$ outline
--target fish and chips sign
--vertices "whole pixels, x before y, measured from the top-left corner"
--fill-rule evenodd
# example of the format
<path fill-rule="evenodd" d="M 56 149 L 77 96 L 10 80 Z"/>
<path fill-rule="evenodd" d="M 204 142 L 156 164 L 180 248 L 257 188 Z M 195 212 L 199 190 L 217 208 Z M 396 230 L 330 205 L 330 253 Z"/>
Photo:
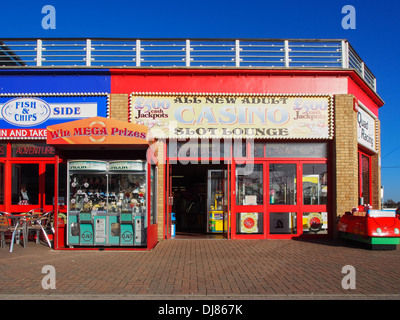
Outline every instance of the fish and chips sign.
<path fill-rule="evenodd" d="M 281 95 L 241 94 L 216 94 L 176 93 L 131 93 L 130 102 L 131 121 L 149 127 L 154 138 L 221 138 L 228 139 L 237 138 L 268 139 L 333 139 L 333 100 L 331 95 Z"/>

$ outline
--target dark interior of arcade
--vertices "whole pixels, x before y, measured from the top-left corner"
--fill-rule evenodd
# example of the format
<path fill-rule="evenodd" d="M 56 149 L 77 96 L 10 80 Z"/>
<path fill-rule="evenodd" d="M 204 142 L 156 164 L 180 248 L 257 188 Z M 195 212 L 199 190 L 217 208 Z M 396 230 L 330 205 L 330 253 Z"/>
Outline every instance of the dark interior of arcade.
<path fill-rule="evenodd" d="M 222 207 L 225 186 L 224 169 L 224 164 L 211 165 L 207 164 L 174 164 L 172 168 L 171 176 L 172 180 L 173 201 L 173 205 L 172 209 L 176 217 L 176 238 L 191 237 L 200 237 L 215 238 L 222 237 L 222 214 L 220 221 L 214 221 L 213 216 L 213 211 L 217 209 L 214 204 L 216 200 L 220 202 Z"/>

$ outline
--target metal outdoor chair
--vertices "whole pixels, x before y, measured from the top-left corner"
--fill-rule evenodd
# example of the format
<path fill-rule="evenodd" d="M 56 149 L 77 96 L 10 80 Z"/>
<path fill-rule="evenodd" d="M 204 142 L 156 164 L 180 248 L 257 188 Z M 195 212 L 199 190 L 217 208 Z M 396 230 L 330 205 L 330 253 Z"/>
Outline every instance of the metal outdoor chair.
<path fill-rule="evenodd" d="M 1 244 L 1 248 L 5 247 L 6 241 L 6 235 L 12 235 L 13 231 L 13 229 L 10 223 L 10 221 L 9 217 L 5 214 L 1 213 L 0 218 L 0 228 Z"/>
<path fill-rule="evenodd" d="M 0 212 L 0 227 L 1 243 L 1 247 L 5 247 L 6 241 L 6 235 L 11 235 L 10 252 L 14 251 L 13 250 L 14 240 L 16 239 L 18 244 L 20 240 L 20 234 L 23 233 L 23 244 L 26 248 L 27 239 L 25 225 L 25 219 L 22 217 L 16 217 L 6 212 Z M 10 222 L 13 221 L 14 225 Z"/>
<path fill-rule="evenodd" d="M 46 212 L 43 208 L 34 209 L 29 211 L 27 215 L 25 216 L 26 224 L 27 236 L 30 232 L 35 231 L 36 233 L 36 243 L 39 244 L 40 242 L 40 232 L 42 231 L 45 239 L 50 248 L 52 247 L 48 235 L 49 229 L 51 229 L 51 222 L 53 211 Z"/>

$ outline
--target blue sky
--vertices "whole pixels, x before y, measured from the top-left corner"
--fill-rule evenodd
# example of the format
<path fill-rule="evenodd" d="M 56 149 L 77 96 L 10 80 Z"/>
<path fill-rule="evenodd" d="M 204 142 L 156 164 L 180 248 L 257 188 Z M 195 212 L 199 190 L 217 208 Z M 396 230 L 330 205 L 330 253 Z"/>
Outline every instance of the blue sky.
<path fill-rule="evenodd" d="M 385 102 L 385 106 L 381 108 L 379 115 L 382 127 L 382 183 L 385 189 L 385 199 L 400 200 L 400 140 L 397 133 L 400 116 L 399 78 L 400 74 L 400 42 L 397 35 L 400 30 L 400 2 L 393 0 L 306 0 L 302 1 L 292 0 L 271 1 L 267 0 L 204 0 L 200 1 L 188 0 L 166 0 L 138 1 L 116 0 L 111 1 L 97 0 L 35 0 L 3 1 L 1 10 L 0 31 L 0 38 L 51 37 L 117 37 L 140 38 L 307 38 L 348 39 L 358 53 L 377 78 L 378 93 Z M 56 29 L 43 29 L 41 23 L 44 16 L 41 11 L 44 5 L 52 5 L 56 10 Z M 352 5 L 356 10 L 356 29 L 342 29 L 342 20 L 345 15 L 341 12 L 344 5 Z"/>

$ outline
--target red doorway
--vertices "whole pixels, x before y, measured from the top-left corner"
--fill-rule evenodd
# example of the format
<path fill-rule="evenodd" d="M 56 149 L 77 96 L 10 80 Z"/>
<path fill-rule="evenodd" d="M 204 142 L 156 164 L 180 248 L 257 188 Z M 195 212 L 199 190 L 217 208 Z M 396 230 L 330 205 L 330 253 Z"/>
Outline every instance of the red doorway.
<path fill-rule="evenodd" d="M 167 191 L 165 201 L 166 205 L 165 218 L 165 238 L 184 239 L 202 238 L 215 239 L 229 238 L 229 216 L 230 212 L 229 207 L 230 192 L 228 192 L 229 180 L 228 170 L 231 165 L 223 164 L 182 164 L 178 163 L 170 164 L 169 161 L 166 177 Z"/>

